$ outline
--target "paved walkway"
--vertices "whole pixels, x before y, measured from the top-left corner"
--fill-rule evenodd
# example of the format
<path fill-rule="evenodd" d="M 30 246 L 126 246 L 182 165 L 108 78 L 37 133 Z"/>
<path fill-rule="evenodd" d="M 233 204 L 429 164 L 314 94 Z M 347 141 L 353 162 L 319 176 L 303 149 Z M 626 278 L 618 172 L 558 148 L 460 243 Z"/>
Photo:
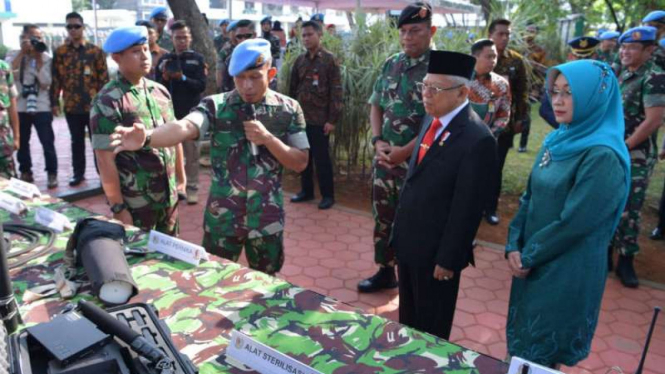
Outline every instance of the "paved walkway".
<path fill-rule="evenodd" d="M 285 237 L 286 262 L 279 276 L 295 284 L 335 298 L 375 314 L 397 320 L 398 296 L 396 290 L 375 294 L 359 294 L 356 290 L 356 283 L 374 273 L 372 235 L 373 222 L 369 214 L 350 210 L 337 206 L 327 211 L 319 211 L 315 204 L 294 205 L 286 202 L 287 223 Z M 451 341 L 498 358 L 506 356 L 505 327 L 511 276 L 499 246 L 486 244 L 476 247 L 476 267 L 466 269 L 463 273 Z M 565 373 L 584 373 L 605 374 L 610 367 L 618 366 L 626 373 L 633 373 L 637 367 L 654 306 L 665 307 L 665 290 L 642 285 L 637 291 L 624 288 L 612 276 L 607 283 L 600 319 L 589 358 L 574 368 L 564 368 Z M 192 206 L 182 205 L 180 210 L 181 238 L 196 243 L 202 240 L 202 214 L 210 182 L 208 172 L 203 170 L 199 198 L 201 203 Z M 55 119 L 54 126 L 56 134 L 56 149 L 58 153 L 60 188 L 48 192 L 55 195 L 72 191 L 66 184 L 71 172 L 69 133 L 64 119 Z M 665 374 L 665 315 L 661 315 L 651 343 L 650 353 L 646 362 L 644 374 Z M 46 187 L 43 172 L 43 157 L 38 140 L 34 134 L 31 143 L 35 177 L 40 188 Z M 102 195 L 76 202 L 80 206 L 100 214 L 110 214 Z M 86 174 L 88 188 L 99 183 L 93 163 L 89 162 Z M 88 160 L 92 160 L 88 142 Z"/>

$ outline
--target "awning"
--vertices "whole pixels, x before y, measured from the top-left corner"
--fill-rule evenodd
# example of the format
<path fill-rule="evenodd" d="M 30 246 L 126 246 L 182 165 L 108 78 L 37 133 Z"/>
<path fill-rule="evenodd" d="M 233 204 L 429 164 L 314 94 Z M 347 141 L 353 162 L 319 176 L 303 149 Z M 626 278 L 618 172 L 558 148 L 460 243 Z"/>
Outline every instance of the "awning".
<path fill-rule="evenodd" d="M 403 0 L 261 0 L 262 3 L 278 5 L 312 7 L 320 10 L 327 9 L 345 11 L 354 11 L 358 5 L 367 13 L 381 13 L 390 10 L 400 10 L 413 1 Z M 441 14 L 446 13 L 481 13 L 481 7 L 465 1 L 457 0 L 434 0 L 429 2 L 433 8 L 433 12 Z"/>

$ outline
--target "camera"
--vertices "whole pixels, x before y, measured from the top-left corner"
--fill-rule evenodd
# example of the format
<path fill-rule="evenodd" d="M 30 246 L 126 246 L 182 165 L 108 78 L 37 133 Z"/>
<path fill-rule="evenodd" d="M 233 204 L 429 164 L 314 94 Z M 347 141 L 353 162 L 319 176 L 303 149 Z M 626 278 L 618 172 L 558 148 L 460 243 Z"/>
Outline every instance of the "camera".
<path fill-rule="evenodd" d="M 165 65 L 164 67 L 166 72 L 172 74 L 177 73 L 182 71 L 182 68 L 179 60 L 177 59 L 170 59 L 166 61 L 165 60 Z"/>
<path fill-rule="evenodd" d="M 26 113 L 35 113 L 37 110 L 37 98 L 39 91 L 39 89 L 35 83 L 31 85 L 23 85 L 21 94 L 24 99 L 26 99 Z"/>
<path fill-rule="evenodd" d="M 42 53 L 46 51 L 47 47 L 45 43 L 39 39 L 35 37 L 30 37 L 30 42 L 33 47 L 37 52 Z"/>

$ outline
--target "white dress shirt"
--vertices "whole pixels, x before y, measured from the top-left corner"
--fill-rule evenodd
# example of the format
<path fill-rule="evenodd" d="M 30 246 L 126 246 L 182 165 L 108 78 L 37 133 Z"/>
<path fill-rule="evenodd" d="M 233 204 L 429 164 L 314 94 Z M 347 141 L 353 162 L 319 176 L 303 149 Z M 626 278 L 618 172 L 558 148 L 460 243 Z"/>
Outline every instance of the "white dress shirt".
<path fill-rule="evenodd" d="M 442 125 L 441 127 L 436 133 L 435 139 L 438 139 L 450 123 L 455 116 L 457 116 L 461 110 L 463 110 L 465 106 L 469 104 L 469 100 L 467 98 L 462 104 L 447 114 L 441 117 L 439 117 L 439 121 L 440 121 Z"/>

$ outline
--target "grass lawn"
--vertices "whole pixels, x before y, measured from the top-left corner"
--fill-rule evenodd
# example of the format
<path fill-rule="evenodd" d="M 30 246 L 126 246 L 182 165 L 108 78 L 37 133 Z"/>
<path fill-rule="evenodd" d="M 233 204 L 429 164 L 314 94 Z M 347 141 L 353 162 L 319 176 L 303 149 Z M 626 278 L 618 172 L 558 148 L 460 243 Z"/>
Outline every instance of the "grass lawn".
<path fill-rule="evenodd" d="M 535 156 L 547 134 L 553 130 L 538 114 L 539 103 L 532 107 L 532 121 L 528 149 L 528 153 L 518 153 L 517 148 L 519 141 L 519 135 L 515 137 L 515 148 L 510 151 L 504 168 L 503 189 L 503 193 L 514 195 L 518 195 L 522 193 L 526 187 L 527 180 L 534 161 Z M 650 185 L 647 192 L 648 193 L 646 206 L 657 209 L 663 186 L 663 181 L 665 178 L 665 169 L 664 162 L 659 162 L 656 166 Z M 644 213 L 651 213 L 650 209 L 645 208 Z M 659 146 L 663 137 L 659 136 Z"/>

